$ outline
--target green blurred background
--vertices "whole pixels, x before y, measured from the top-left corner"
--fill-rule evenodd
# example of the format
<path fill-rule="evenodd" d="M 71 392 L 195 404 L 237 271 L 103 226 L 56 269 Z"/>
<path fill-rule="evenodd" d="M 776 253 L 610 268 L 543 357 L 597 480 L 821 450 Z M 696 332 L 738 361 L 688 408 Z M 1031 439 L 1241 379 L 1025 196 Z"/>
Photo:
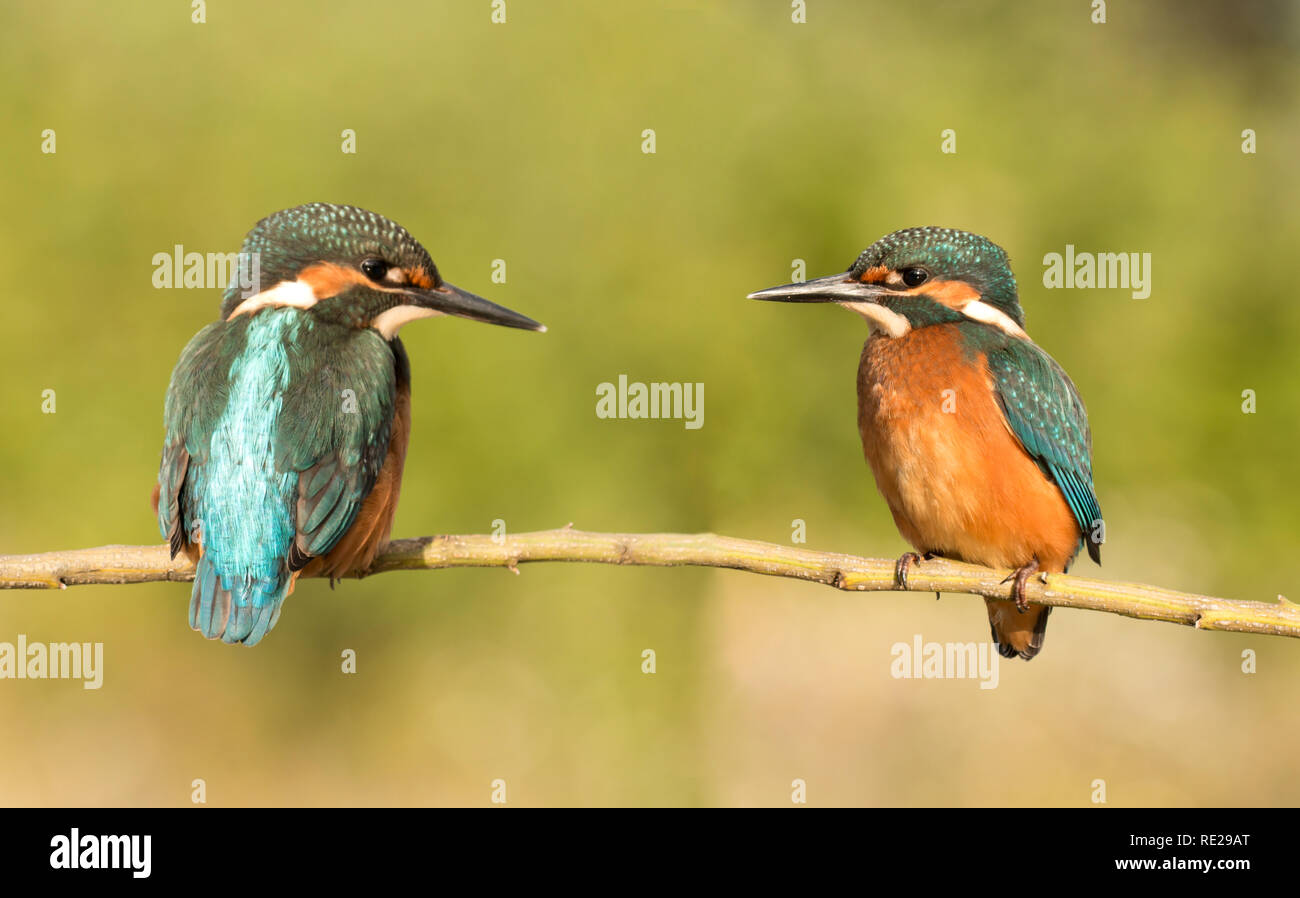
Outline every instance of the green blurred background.
<path fill-rule="evenodd" d="M 1109 528 L 1104 569 L 1082 560 L 1076 572 L 1248 599 L 1300 596 L 1300 511 L 1295 500 L 1296 375 L 1300 28 L 1293 2 L 1111 4 L 1106 25 L 1090 24 L 1088 3 L 993 5 L 808 2 L 807 24 L 792 24 L 789 2 L 507 3 L 507 24 L 492 25 L 489 0 L 460 3 L 208 3 L 206 24 L 191 24 L 188 3 L 6 3 L 0 11 L 2 111 L 0 264 L 4 269 L 0 553 L 159 541 L 147 499 L 158 468 L 163 392 L 182 345 L 217 313 L 219 290 L 154 290 L 153 253 L 232 251 L 260 216 L 310 200 L 358 204 L 395 218 L 424 242 L 448 279 L 546 322 L 544 337 L 450 320 L 409 326 L 415 421 L 395 535 L 545 529 L 716 532 L 789 543 L 793 518 L 807 521 L 808 547 L 892 558 L 905 549 L 869 476 L 854 427 L 854 374 L 866 326 L 841 310 L 746 303 L 747 291 L 789 281 L 794 258 L 813 276 L 842 270 L 881 234 L 924 223 L 983 232 L 1011 253 L 1032 335 L 1070 371 L 1090 409 L 1099 495 Z M 271 637 L 251 651 L 205 641 L 186 627 L 187 584 L 156 584 L 0 594 L 0 641 L 103 641 L 106 672 L 99 692 L 72 681 L 0 681 L 0 804 L 185 805 L 201 777 L 212 805 L 488 803 L 493 779 L 506 779 L 510 805 L 789 804 L 792 779 L 806 780 L 810 804 L 1087 805 L 1100 778 L 1110 805 L 1297 804 L 1299 644 L 1061 609 L 1036 662 L 1002 664 L 1000 686 L 890 678 L 893 642 L 986 640 L 983 604 L 973 596 L 859 595 L 734 572 L 553 565 L 387 575 L 339 584 L 303 582 Z M 1043 289 L 1041 258 L 1070 242 L 1082 250 L 1153 253 L 1153 293 Z M 617 378 L 705 383 L 705 425 L 597 419 L 594 388 Z M 357 651 L 358 674 L 340 673 L 340 652 Z M 356 129 L 357 154 L 340 152 L 342 129 Z M 57 131 L 57 154 L 39 152 L 44 128 Z M 508 284 L 490 283 L 495 258 L 507 260 Z M 1258 154 L 1241 153 L 1244 128 L 1258 132 Z M 640 673 L 643 649 L 657 651 L 657 674 Z M 44 389 L 57 391 L 57 414 L 41 414 Z M 640 152 L 645 128 L 657 131 L 657 154 Z M 1245 648 L 1258 652 L 1258 673 L 1241 672 Z M 1244 389 L 1257 391 L 1258 413 L 1242 414 Z M 957 133 L 957 154 L 939 152 L 946 128 Z"/>

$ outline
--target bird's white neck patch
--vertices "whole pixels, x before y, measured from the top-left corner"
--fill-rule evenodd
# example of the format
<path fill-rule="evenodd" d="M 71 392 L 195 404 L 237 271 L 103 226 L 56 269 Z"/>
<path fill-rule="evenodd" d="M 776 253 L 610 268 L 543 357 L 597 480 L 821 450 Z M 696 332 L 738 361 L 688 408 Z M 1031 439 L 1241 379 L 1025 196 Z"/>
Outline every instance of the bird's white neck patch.
<path fill-rule="evenodd" d="M 910 322 L 904 316 L 876 303 L 861 301 L 841 301 L 837 303 L 845 308 L 855 312 L 867 320 L 873 331 L 894 338 L 903 336 L 911 330 Z"/>
<path fill-rule="evenodd" d="M 311 285 L 301 280 L 279 282 L 273 287 L 252 296 L 240 303 L 227 318 L 228 321 L 242 314 L 251 314 L 265 307 L 291 307 L 305 309 L 315 305 L 318 300 Z"/>
<path fill-rule="evenodd" d="M 960 312 L 967 318 L 994 326 L 1006 333 L 1019 338 L 1028 339 L 1026 332 L 1009 316 L 994 306 L 979 300 L 968 303 L 961 307 Z"/>
<path fill-rule="evenodd" d="M 370 326 L 381 334 L 385 340 L 391 340 L 404 325 L 413 321 L 421 319 L 440 316 L 445 313 L 427 307 L 408 305 L 400 305 L 389 309 L 372 319 Z"/>

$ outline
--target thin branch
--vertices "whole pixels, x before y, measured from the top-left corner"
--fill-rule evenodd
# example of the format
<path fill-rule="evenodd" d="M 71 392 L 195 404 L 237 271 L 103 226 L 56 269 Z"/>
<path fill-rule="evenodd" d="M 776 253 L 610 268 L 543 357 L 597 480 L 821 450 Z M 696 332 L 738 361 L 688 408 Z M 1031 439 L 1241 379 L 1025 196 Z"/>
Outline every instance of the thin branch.
<path fill-rule="evenodd" d="M 450 535 L 394 540 L 368 573 L 460 567 L 505 567 L 518 572 L 519 564 L 535 562 L 580 562 L 650 566 L 708 566 L 811 581 L 850 591 L 897 591 L 894 560 L 870 559 L 708 534 L 604 534 L 567 528 L 497 537 L 486 535 Z M 1180 592 L 1159 587 L 1055 574 L 1030 580 L 1027 596 L 1030 602 L 1098 611 L 1212 629 L 1298 637 L 1300 633 L 1300 606 L 1280 596 L 1277 602 L 1241 601 Z M 151 546 L 116 546 L 19 556 L 0 556 L 0 589 L 61 588 L 72 585 L 192 580 L 193 568 L 185 557 L 170 559 L 165 545 Z M 1003 599 L 1011 595 L 1005 572 L 936 558 L 911 567 L 908 591 L 965 593 Z"/>

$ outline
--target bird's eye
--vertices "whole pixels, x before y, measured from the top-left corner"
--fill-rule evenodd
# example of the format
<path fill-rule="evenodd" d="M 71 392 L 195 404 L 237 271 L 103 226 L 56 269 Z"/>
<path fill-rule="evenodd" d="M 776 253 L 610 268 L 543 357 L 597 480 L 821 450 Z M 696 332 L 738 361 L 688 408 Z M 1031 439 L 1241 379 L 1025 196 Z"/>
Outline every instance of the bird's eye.
<path fill-rule="evenodd" d="M 383 260 L 375 258 L 368 258 L 361 262 L 360 268 L 363 273 L 373 281 L 377 282 L 383 280 L 388 270 L 389 266 Z"/>
<path fill-rule="evenodd" d="M 905 285 L 909 287 L 916 287 L 925 282 L 928 278 L 928 274 L 924 269 L 916 267 L 912 267 L 902 270 L 902 278 Z"/>

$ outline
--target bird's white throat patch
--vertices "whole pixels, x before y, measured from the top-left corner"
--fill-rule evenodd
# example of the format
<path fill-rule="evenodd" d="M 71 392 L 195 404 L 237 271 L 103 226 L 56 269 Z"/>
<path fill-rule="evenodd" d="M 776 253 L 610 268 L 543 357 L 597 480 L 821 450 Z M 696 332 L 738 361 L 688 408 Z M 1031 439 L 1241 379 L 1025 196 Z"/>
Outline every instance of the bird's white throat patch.
<path fill-rule="evenodd" d="M 884 334 L 892 338 L 900 337 L 908 333 L 911 329 L 910 323 L 904 316 L 876 303 L 864 301 L 839 301 L 838 305 L 855 312 L 867 320 L 873 331 Z"/>
<path fill-rule="evenodd" d="M 399 305 L 383 312 L 371 321 L 371 327 L 378 331 L 387 340 L 391 340 L 403 326 L 412 321 L 427 318 L 441 316 L 443 312 L 425 307 L 412 305 Z"/>

